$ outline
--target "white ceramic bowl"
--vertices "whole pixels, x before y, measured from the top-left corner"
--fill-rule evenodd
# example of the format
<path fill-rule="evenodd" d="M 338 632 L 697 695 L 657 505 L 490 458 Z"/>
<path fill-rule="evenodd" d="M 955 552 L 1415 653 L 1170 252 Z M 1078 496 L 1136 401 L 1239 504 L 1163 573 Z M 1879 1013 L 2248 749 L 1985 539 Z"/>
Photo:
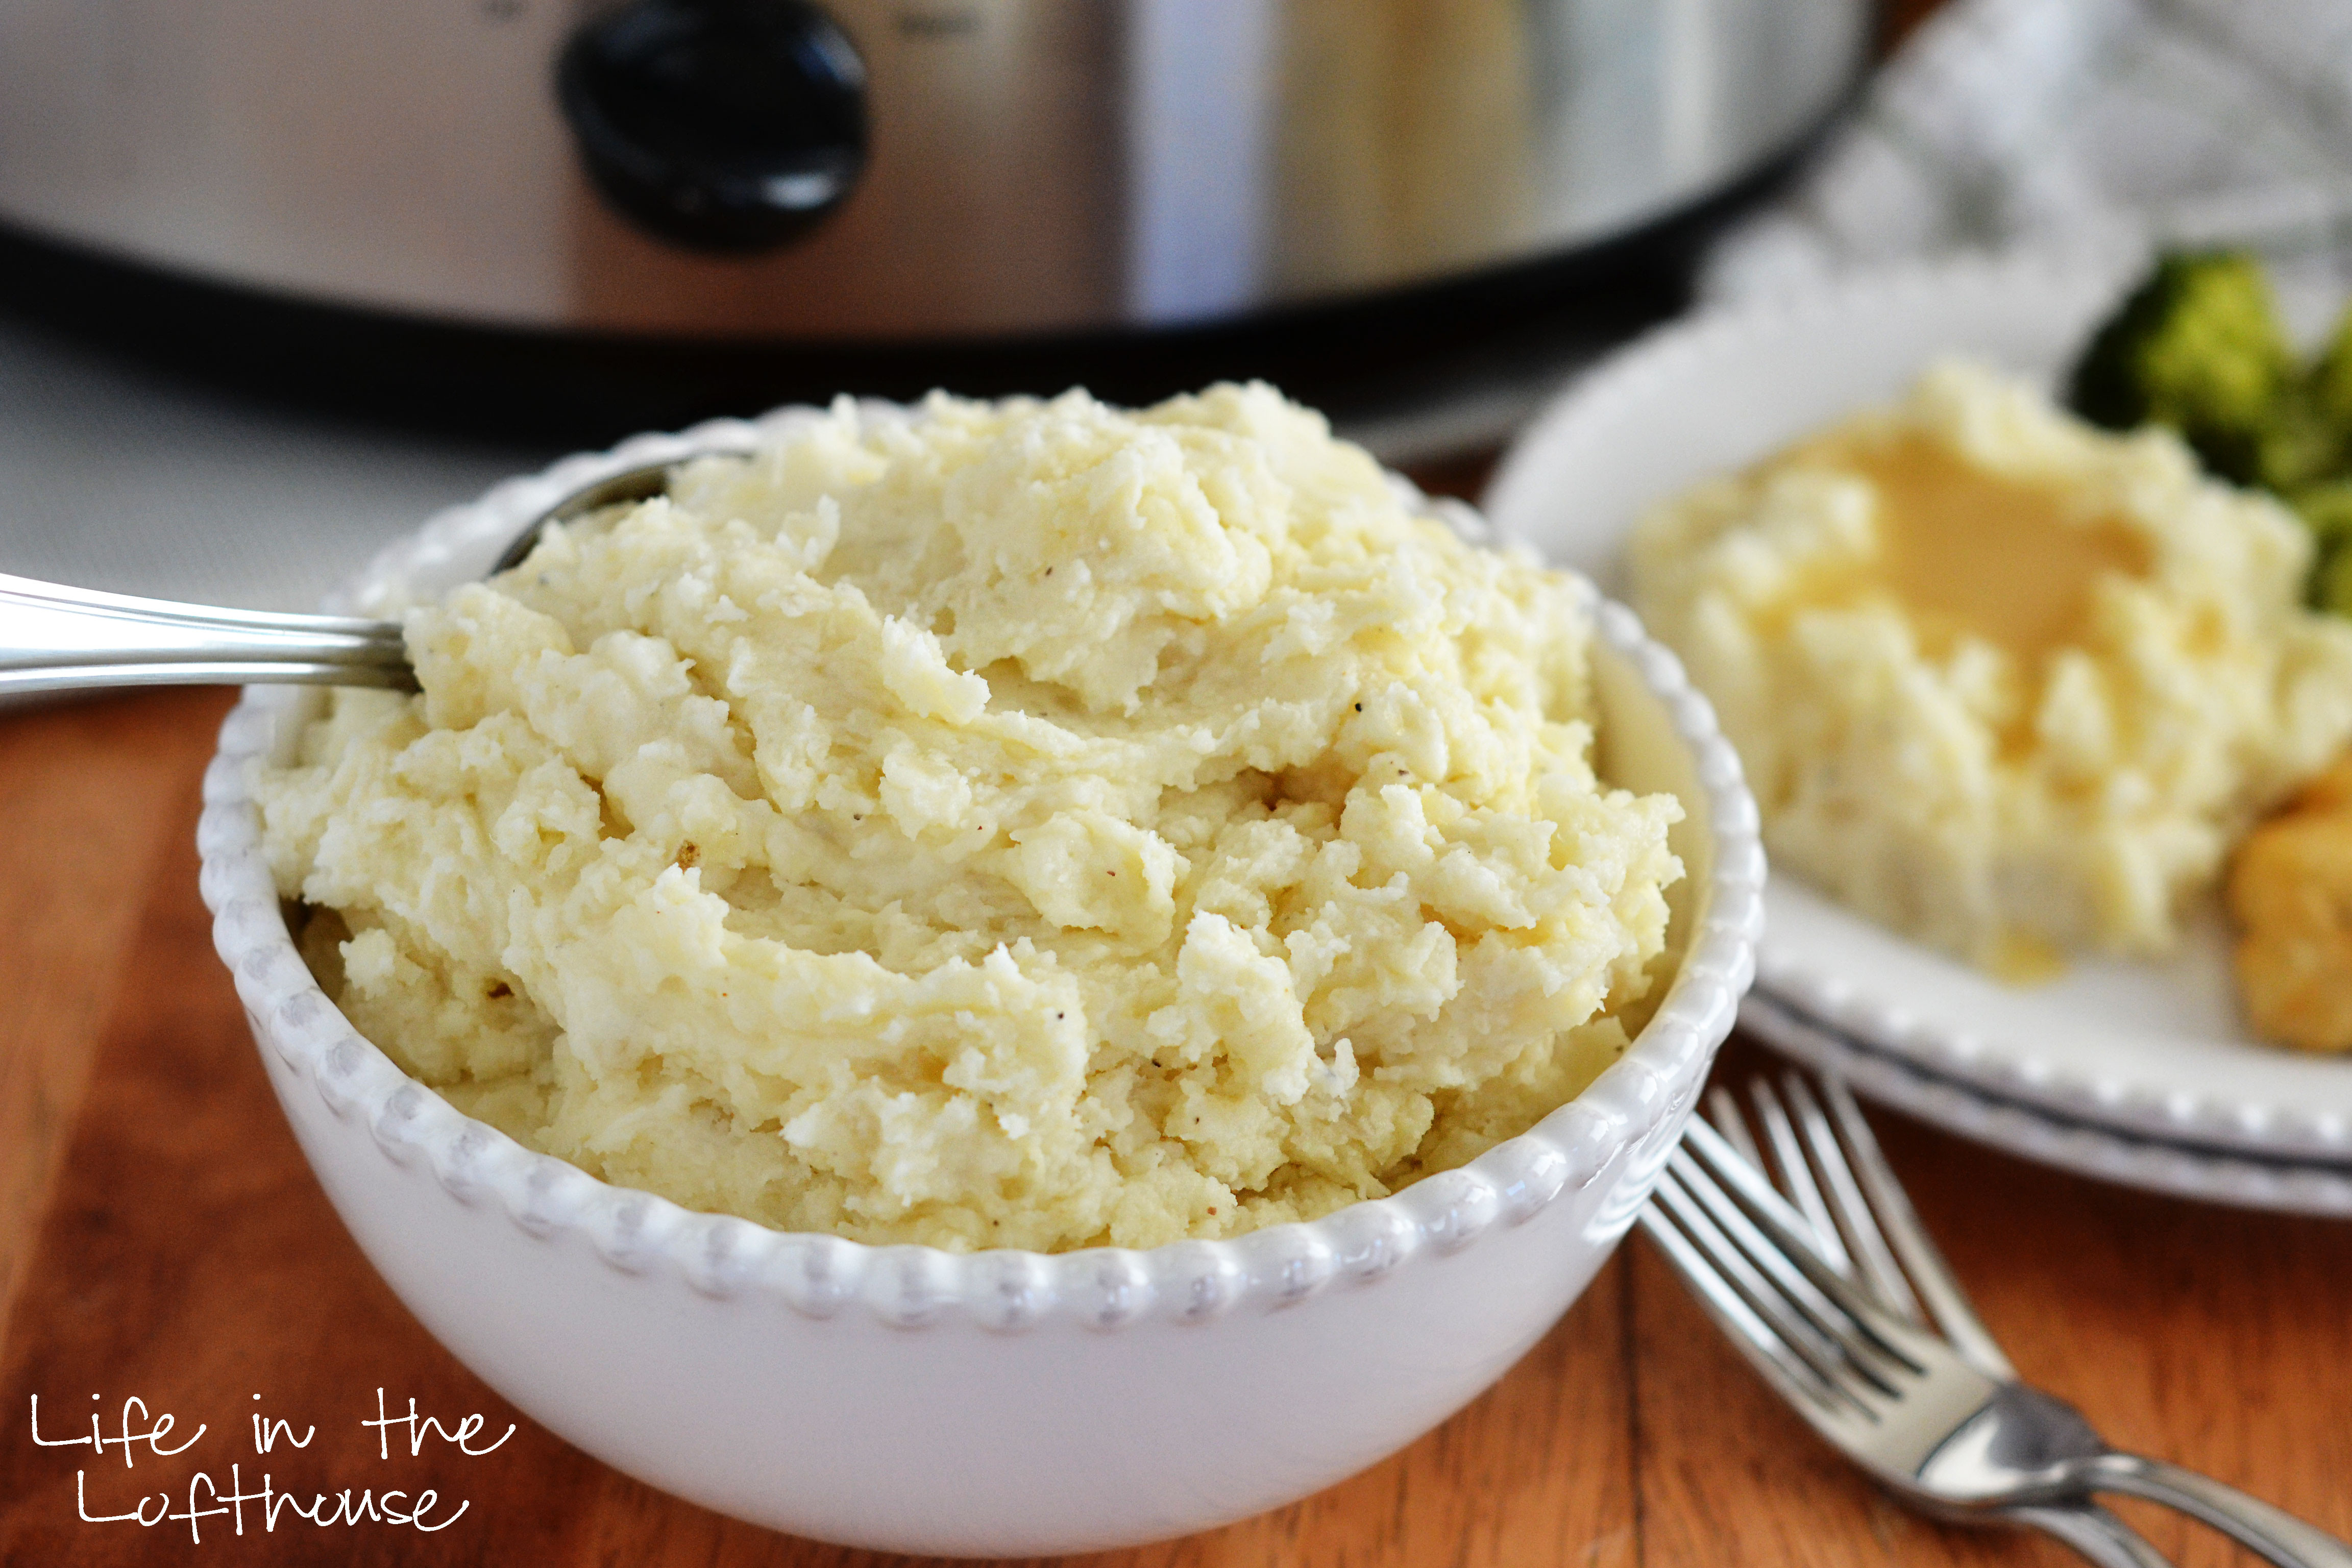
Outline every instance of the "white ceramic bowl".
<path fill-rule="evenodd" d="M 1142 1251 L 950 1253 L 773 1230 L 608 1185 L 459 1114 L 360 1037 L 316 985 L 293 947 L 260 850 L 247 763 L 284 744 L 318 698 L 292 689 L 252 689 L 225 724 L 199 832 L 205 898 L 278 1096 L 318 1176 L 356 1240 L 416 1317 L 460 1360 L 547 1428 L 624 1471 L 719 1511 L 795 1533 L 886 1550 L 972 1555 L 1058 1552 L 1144 1542 L 1239 1519 L 1312 1493 L 1392 1452 L 1466 1403 L 1527 1350 L 1586 1286 L 1646 1198 L 1750 977 L 1764 870 L 1752 801 L 1707 705 L 1622 606 L 1600 606 L 1595 659 L 1606 773 L 1631 787 L 1674 789 L 1690 811 L 1675 842 L 1691 871 L 1674 926 L 1681 963 L 1663 1005 L 1629 1050 L 1583 1096 L 1466 1166 L 1313 1222 Z M 562 495 L 619 468 L 734 445 L 810 416 L 784 409 L 753 425 L 724 421 L 565 461 L 444 515 L 379 558 L 346 604 L 436 589 L 478 575 L 520 523 Z"/>

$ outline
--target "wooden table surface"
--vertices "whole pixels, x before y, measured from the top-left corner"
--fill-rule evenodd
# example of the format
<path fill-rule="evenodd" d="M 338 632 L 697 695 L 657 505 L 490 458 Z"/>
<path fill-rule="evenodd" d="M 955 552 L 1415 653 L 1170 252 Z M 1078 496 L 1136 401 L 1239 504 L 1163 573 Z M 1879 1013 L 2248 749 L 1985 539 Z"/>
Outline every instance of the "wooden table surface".
<path fill-rule="evenodd" d="M 851 1564 L 877 1560 L 733 1523 L 616 1475 L 527 1422 L 494 1453 L 382 1457 L 369 1428 L 380 1387 L 393 1414 L 486 1415 L 490 1434 L 520 1418 L 420 1331 L 350 1242 L 313 1182 L 273 1101 L 194 890 L 197 779 L 226 697 L 210 692 L 134 694 L 0 719 L 0 1563 L 48 1565 L 196 1561 L 282 1563 Z M 1224 1531 L 1104 1561 L 1149 1564 L 1834 1564 L 2072 1562 L 2039 1541 L 1932 1526 L 1877 1496 L 1775 1405 L 1640 1240 L 1629 1242 L 1552 1334 L 1479 1402 L 1397 1457 L 1315 1499 Z M 1889 1152 L 1989 1320 L 2027 1374 L 2077 1400 L 2116 1440 L 2197 1466 L 2352 1535 L 2352 1225 L 2200 1206 L 2054 1174 L 1882 1115 Z M 256 1411 L 319 1428 L 310 1447 L 266 1460 L 279 1483 L 312 1489 L 437 1488 L 446 1529 L 313 1527 L 283 1514 L 274 1534 L 206 1520 L 199 1546 L 184 1523 L 84 1522 L 169 1490 L 182 1510 L 193 1475 L 254 1459 L 249 1426 Z M 126 1397 L 178 1418 L 167 1448 L 205 1423 L 215 1436 L 177 1458 L 36 1445 L 29 1418 L 37 1396 L 45 1440 L 75 1435 L 97 1408 L 112 1434 Z M 2186 1564 L 2231 1561 L 2214 1537 L 2139 1510 L 2158 1542 Z"/>

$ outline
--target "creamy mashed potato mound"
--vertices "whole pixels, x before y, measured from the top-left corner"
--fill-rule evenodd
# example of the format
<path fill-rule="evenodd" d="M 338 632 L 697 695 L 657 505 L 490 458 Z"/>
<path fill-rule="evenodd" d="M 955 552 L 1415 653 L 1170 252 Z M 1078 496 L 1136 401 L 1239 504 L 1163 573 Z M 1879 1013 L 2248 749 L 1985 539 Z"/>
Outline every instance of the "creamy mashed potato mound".
<path fill-rule="evenodd" d="M 1645 517 L 1630 547 L 1636 606 L 1712 698 L 1756 790 L 1773 858 L 1868 916 L 2015 979 L 2049 973 L 2065 949 L 2152 954 L 2174 943 L 2185 904 L 2214 885 L 2231 846 L 2262 811 L 2325 763 L 2352 734 L 2352 625 L 2306 611 L 2300 597 L 2311 550 L 2306 531 L 2272 500 L 2209 479 L 2168 432 L 2113 437 L 2055 407 L 2032 385 L 1963 362 L 1933 368 L 1897 407 L 1860 415 L 1746 472 L 1703 485 Z"/>
<path fill-rule="evenodd" d="M 905 419 L 840 405 L 751 458 L 693 462 L 663 498 L 551 536 L 521 568 L 407 612 L 421 696 L 338 691 L 289 765 L 258 773 L 268 849 L 283 895 L 310 906 L 304 951 L 353 1024 L 461 1109 L 607 1179 L 782 1226 L 954 1247 L 1146 1246 L 1315 1215 L 1467 1160 L 1579 1092 L 1621 1050 L 1665 940 L 1674 799 L 1607 789 L 1593 775 L 1587 613 L 1570 579 L 1467 544 L 1408 510 L 1370 459 L 1268 388 L 1224 386 L 1130 415 L 1078 395 L 992 405 L 935 396 Z"/>

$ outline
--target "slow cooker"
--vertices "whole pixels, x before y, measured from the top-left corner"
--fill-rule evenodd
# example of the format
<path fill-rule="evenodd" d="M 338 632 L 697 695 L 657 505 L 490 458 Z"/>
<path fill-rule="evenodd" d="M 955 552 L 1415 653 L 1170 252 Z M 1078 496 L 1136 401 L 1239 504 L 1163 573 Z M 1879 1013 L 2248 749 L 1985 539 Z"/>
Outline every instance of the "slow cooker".
<path fill-rule="evenodd" d="M 1870 47 L 1871 0 L 383 0 L 291 8 L 258 0 L 17 0 L 0 12 L 0 291 L 19 309 L 288 386 L 557 412 L 566 434 L 839 388 L 901 395 L 943 379 L 976 392 L 1089 380 L 1108 395 L 1147 395 L 1222 373 L 1322 378 L 1327 398 L 1389 365 L 1577 310 L 1652 310 L 1690 237 L 1787 160 L 1844 98 Z"/>

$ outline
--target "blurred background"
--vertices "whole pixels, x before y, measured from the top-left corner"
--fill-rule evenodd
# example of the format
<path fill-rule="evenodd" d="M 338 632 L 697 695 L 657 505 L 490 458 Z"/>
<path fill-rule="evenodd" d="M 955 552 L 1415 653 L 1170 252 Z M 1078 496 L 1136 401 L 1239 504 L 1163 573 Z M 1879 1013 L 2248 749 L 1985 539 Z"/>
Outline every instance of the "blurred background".
<path fill-rule="evenodd" d="M 631 432 L 837 395 L 1091 391 L 1138 403 L 1226 377 L 1270 378 L 1385 458 L 1462 488 L 1541 401 L 1596 354 L 1684 308 L 1709 243 L 1780 192 L 1854 102 L 1868 73 L 1932 5 L 1843 0 L 445 0 L 306 8 L 299 24 L 260 0 L 25 0 L 0 12 L 0 471 L 13 497 L 0 520 L 0 568 L 131 593 L 305 608 L 387 539 L 507 473 Z"/>

